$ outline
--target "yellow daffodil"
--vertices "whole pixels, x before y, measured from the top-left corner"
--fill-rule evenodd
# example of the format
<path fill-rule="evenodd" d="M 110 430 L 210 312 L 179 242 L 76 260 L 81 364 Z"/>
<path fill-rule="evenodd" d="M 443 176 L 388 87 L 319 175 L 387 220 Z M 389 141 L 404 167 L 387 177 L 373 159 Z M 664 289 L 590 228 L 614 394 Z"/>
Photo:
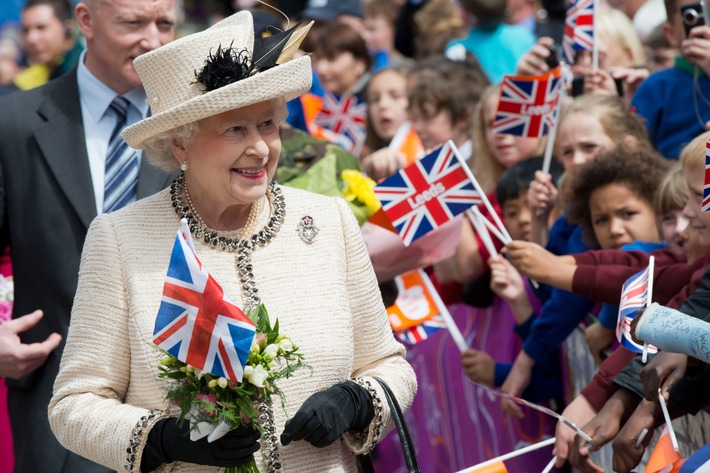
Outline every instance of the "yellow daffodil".
<path fill-rule="evenodd" d="M 345 185 L 343 192 L 345 199 L 351 202 L 357 200 L 368 208 L 370 214 L 374 214 L 381 206 L 380 202 L 376 197 L 372 189 L 376 186 L 376 182 L 362 173 L 356 170 L 345 170 L 340 173 Z"/>

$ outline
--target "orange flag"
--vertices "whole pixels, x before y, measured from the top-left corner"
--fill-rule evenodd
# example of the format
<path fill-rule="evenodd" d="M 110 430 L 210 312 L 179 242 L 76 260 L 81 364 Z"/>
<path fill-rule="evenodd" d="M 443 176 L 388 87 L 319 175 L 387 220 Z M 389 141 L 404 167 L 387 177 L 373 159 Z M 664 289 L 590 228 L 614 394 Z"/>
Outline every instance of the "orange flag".
<path fill-rule="evenodd" d="M 504 463 L 501 461 L 473 470 L 469 470 L 468 473 L 507 473 L 507 469 Z"/>
<path fill-rule="evenodd" d="M 398 150 L 401 152 L 405 159 L 405 166 L 412 163 L 424 155 L 424 149 L 420 139 L 412 127 L 410 127 Z"/>
<path fill-rule="evenodd" d="M 655 447 L 644 472 L 647 473 L 677 473 L 684 462 L 680 457 L 680 453 L 674 450 L 669 431 L 665 426 Z"/>
<path fill-rule="evenodd" d="M 439 313 L 433 297 L 429 292 L 423 279 L 422 272 L 420 269 L 406 273 L 395 278 L 399 293 L 397 298 L 395 304 L 387 308 L 387 312 L 389 316 L 390 323 L 394 331 L 401 331 L 418 325 L 425 321 L 430 319 Z"/>

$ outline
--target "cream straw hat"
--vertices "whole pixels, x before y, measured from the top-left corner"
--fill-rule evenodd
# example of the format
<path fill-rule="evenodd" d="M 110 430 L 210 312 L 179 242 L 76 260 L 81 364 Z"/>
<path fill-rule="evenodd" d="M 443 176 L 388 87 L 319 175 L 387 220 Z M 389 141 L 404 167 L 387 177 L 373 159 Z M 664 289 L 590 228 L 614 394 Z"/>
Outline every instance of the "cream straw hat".
<path fill-rule="evenodd" d="M 205 86 L 196 80 L 196 73 L 204 67 L 206 59 L 220 48 L 231 47 L 237 51 L 246 50 L 248 57 L 252 57 L 254 45 L 253 18 L 250 12 L 242 11 L 223 20 L 206 30 L 179 39 L 138 57 L 134 61 L 135 68 L 141 79 L 147 95 L 147 101 L 151 109 L 151 116 L 128 127 L 122 132 L 122 136 L 129 146 L 141 150 L 146 140 L 158 134 L 201 119 L 235 109 L 281 97 L 288 100 L 298 97 L 310 89 L 312 77 L 310 57 L 306 56 L 283 63 L 205 93 Z"/>

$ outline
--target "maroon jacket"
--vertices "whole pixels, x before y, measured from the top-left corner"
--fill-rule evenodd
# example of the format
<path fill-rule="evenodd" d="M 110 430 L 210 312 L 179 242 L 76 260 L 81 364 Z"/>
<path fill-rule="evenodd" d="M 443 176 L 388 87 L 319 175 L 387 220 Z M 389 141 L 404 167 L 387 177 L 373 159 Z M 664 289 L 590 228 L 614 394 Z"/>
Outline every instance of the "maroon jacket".
<path fill-rule="evenodd" d="M 618 305 L 623 283 L 631 276 L 647 266 L 651 255 L 655 258 L 653 298 L 655 302 L 677 309 L 697 287 L 704 272 L 710 261 L 710 252 L 688 265 L 684 257 L 665 248 L 648 254 L 640 251 L 594 250 L 574 255 L 577 266 L 573 279 L 572 292 L 599 302 Z M 594 377 L 581 393 L 598 412 L 613 393 L 613 381 L 616 376 L 637 354 L 620 346 L 602 365 Z"/>

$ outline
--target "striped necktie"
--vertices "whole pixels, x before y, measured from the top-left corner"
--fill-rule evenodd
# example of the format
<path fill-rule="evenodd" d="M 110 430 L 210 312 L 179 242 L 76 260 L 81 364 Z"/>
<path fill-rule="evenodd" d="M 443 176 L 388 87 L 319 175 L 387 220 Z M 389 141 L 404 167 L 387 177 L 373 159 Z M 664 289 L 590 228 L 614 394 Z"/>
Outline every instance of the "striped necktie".
<path fill-rule="evenodd" d="M 109 142 L 105 167 L 104 212 L 110 212 L 121 208 L 136 199 L 137 180 L 139 169 L 139 161 L 137 152 L 126 144 L 121 137 L 121 131 L 126 127 L 127 113 L 130 104 L 127 99 L 121 96 L 116 96 L 109 107 L 116 117 L 116 122 Z"/>

